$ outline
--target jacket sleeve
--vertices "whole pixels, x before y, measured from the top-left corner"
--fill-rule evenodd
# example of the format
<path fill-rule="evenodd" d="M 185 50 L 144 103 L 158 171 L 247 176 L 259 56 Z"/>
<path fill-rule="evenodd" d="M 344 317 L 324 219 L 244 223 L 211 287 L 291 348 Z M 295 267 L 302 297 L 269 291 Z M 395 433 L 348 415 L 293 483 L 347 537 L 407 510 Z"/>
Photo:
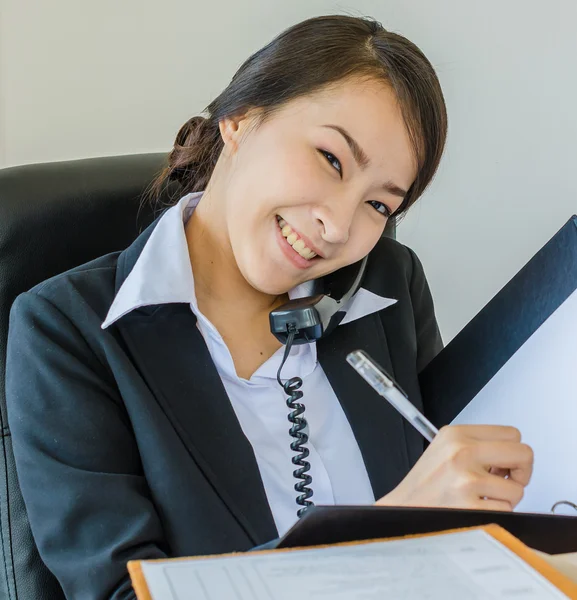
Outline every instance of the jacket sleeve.
<path fill-rule="evenodd" d="M 48 300 L 38 293 L 30 292 L 20 296 L 12 307 L 9 330 L 6 373 L 6 393 L 9 421 L 18 476 L 33 535 L 43 561 L 56 576 L 68 598 L 88 600 L 122 600 L 135 598 L 126 569 L 127 560 L 165 557 L 161 523 L 152 503 L 129 420 L 109 369 L 98 359 L 74 324 Z"/>
<path fill-rule="evenodd" d="M 417 372 L 422 371 L 426 366 L 443 348 L 443 343 L 435 314 L 433 299 L 430 290 L 421 261 L 411 249 L 407 248 L 412 261 L 412 273 L 410 283 L 410 292 L 413 308 L 417 341 Z"/>

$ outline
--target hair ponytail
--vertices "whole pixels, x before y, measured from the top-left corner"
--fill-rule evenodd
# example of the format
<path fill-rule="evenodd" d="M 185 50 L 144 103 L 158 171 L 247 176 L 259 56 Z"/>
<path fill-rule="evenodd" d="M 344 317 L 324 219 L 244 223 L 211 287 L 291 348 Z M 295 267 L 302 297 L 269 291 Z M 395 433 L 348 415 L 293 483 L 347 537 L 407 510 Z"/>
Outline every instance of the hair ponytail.
<path fill-rule="evenodd" d="M 150 194 L 154 198 L 158 197 L 164 186 L 174 182 L 178 184 L 180 196 L 192 192 L 203 191 L 207 186 L 223 146 L 218 121 L 200 116 L 194 116 L 183 125 L 178 132 L 172 149 L 168 155 L 168 165 L 153 184 Z"/>

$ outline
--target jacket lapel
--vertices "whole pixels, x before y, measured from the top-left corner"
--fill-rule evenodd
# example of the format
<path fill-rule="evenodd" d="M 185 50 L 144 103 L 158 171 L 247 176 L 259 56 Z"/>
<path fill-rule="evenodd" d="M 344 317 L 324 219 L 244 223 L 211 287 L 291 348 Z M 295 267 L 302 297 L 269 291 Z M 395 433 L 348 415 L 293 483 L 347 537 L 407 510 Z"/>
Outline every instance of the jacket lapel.
<path fill-rule="evenodd" d="M 255 545 L 264 543 L 278 535 L 267 500 L 252 447 L 243 433 L 203 338 L 196 324 L 196 318 L 187 304 L 173 304 L 137 310 L 120 320 L 117 325 L 129 348 L 135 362 L 189 453 L 252 540 Z"/>
<path fill-rule="evenodd" d="M 319 361 L 332 386 L 334 391 L 344 410 L 360 448 L 376 499 L 380 498 L 393 489 L 407 473 L 410 467 L 405 431 L 402 417 L 359 376 L 346 361 L 346 355 L 353 350 L 361 349 L 368 353 L 373 359 L 394 376 L 390 355 L 381 319 L 376 312 L 348 324 L 339 326 L 325 339 L 320 339 L 317 346 Z"/>
<path fill-rule="evenodd" d="M 119 320 L 116 324 L 139 368 L 186 448 L 256 546 L 278 536 L 252 448 L 243 432 L 188 304 L 173 304 L 136 310 Z M 346 362 L 346 354 L 355 349 L 363 349 L 394 376 L 390 355 L 382 322 L 378 314 L 374 313 L 348 324 L 340 326 L 317 344 L 319 361 L 348 419 L 361 451 L 376 500 L 396 486 L 409 470 L 410 464 L 403 420 L 393 408 L 361 379 Z M 119 257 L 116 284 L 117 292 L 134 265 L 159 218 Z"/>

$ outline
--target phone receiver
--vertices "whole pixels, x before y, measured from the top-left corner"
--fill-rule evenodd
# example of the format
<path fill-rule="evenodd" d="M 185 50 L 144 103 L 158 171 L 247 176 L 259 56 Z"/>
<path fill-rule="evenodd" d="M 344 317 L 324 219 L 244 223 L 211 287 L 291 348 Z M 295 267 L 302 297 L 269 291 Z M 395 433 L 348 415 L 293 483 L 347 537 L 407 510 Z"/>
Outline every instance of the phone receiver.
<path fill-rule="evenodd" d="M 333 331 L 345 317 L 349 301 L 361 286 L 369 256 L 365 256 L 362 260 L 340 269 L 314 282 L 313 295 L 303 298 L 293 299 L 272 311 L 269 316 L 271 331 L 281 343 L 286 344 L 289 333 L 294 332 L 293 344 L 302 344 L 317 340 Z"/>

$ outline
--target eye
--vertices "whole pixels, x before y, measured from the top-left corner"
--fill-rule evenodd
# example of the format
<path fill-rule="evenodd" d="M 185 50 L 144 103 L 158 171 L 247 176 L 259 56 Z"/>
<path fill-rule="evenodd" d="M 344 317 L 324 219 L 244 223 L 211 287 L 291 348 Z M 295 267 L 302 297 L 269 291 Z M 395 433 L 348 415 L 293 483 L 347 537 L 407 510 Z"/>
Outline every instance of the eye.
<path fill-rule="evenodd" d="M 342 166 L 339 160 L 339 159 L 329 152 L 324 150 L 319 150 L 320 153 L 324 155 L 327 160 L 339 173 L 342 179 Z"/>
<path fill-rule="evenodd" d="M 381 202 L 377 201 L 369 201 L 368 204 L 369 204 L 375 208 L 378 212 L 382 214 L 386 217 L 388 218 L 392 215 L 391 211 L 386 205 Z"/>

